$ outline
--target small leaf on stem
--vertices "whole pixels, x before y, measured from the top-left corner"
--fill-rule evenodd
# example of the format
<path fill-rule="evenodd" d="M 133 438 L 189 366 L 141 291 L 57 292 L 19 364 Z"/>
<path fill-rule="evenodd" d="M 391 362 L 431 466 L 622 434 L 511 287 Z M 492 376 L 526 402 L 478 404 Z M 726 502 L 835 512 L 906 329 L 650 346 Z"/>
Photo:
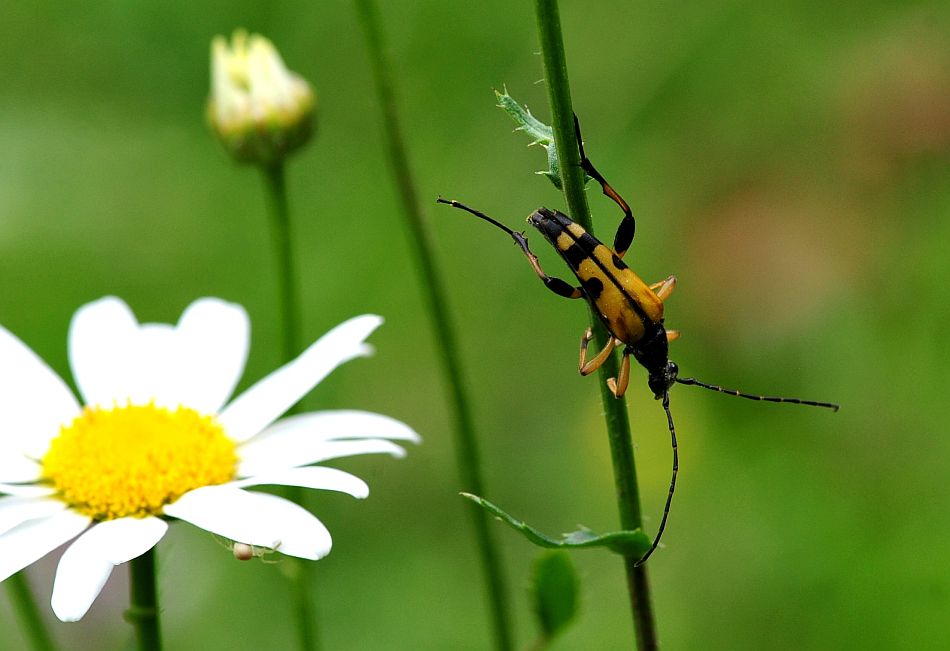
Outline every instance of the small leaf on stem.
<path fill-rule="evenodd" d="M 462 496 L 472 501 L 519 532 L 532 543 L 542 548 L 583 548 L 604 547 L 620 555 L 639 557 L 650 548 L 651 540 L 641 529 L 611 532 L 599 535 L 587 528 L 582 526 L 576 531 L 564 534 L 558 539 L 546 535 L 526 523 L 511 516 L 491 502 L 473 494 L 462 492 Z"/>
<path fill-rule="evenodd" d="M 528 146 L 540 144 L 547 152 L 549 170 L 535 172 L 549 179 L 557 189 L 561 189 L 560 163 L 555 145 L 552 127 L 543 123 L 533 116 L 528 108 L 518 103 L 505 89 L 503 92 L 495 91 L 497 102 L 497 106 L 509 114 L 518 126 L 515 130 L 524 132 L 533 140 Z M 585 182 L 591 178 L 585 175 Z"/>

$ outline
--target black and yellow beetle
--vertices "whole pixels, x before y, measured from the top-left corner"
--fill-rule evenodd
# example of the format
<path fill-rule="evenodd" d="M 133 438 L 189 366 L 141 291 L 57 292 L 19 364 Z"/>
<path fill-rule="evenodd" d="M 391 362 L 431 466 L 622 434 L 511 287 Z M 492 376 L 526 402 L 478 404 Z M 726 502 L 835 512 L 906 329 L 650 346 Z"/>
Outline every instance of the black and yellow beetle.
<path fill-rule="evenodd" d="M 664 322 L 664 302 L 676 285 L 675 275 L 649 286 L 621 260 L 635 237 L 635 219 L 627 203 L 594 167 L 585 154 L 578 126 L 577 141 L 584 171 L 602 186 L 603 193 L 620 207 L 624 214 L 615 236 L 612 250 L 563 213 L 542 207 L 530 214 L 526 221 L 541 233 L 570 267 L 580 284 L 576 287 L 559 278 L 548 276 L 541 267 L 537 258 L 530 250 L 524 234 L 513 230 L 485 214 L 454 200 L 447 200 L 440 197 L 437 201 L 468 212 L 496 226 L 512 237 L 546 287 L 558 295 L 573 299 L 585 299 L 611 336 L 603 349 L 591 359 L 587 360 L 588 346 L 592 338 L 591 327 L 587 328 L 580 342 L 579 372 L 585 376 L 599 369 L 617 346 L 623 346 L 619 375 L 606 381 L 615 398 L 621 398 L 628 387 L 631 355 L 647 370 L 649 388 L 662 403 L 667 416 L 673 451 L 673 466 L 669 492 L 658 532 L 650 548 L 637 563 L 644 563 L 657 547 L 667 522 L 678 470 L 678 454 L 675 430 L 669 406 L 669 390 L 675 383 L 698 386 L 730 395 L 759 401 L 780 402 L 837 409 L 837 404 L 802 399 L 751 394 L 678 376 L 678 366 L 668 357 L 668 344 L 679 337 L 679 331 L 666 329 Z"/>

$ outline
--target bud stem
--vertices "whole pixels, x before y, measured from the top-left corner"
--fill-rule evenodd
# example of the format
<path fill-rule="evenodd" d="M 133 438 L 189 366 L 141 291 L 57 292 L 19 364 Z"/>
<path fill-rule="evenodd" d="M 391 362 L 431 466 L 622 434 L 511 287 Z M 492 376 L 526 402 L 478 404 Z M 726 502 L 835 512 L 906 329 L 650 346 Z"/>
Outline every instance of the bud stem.
<path fill-rule="evenodd" d="M 291 226 L 287 196 L 284 163 L 278 162 L 262 168 L 272 224 L 272 233 L 277 270 L 281 320 L 282 340 L 281 361 L 285 363 L 293 359 L 299 351 L 299 336 L 300 310 L 291 233 Z"/>
<path fill-rule="evenodd" d="M 300 309 L 298 284 L 296 279 L 290 216 L 288 204 L 284 162 L 276 162 L 261 166 L 271 219 L 271 226 L 277 270 L 278 295 L 280 302 L 282 352 L 281 357 L 282 364 L 291 361 L 299 353 Z M 308 561 L 291 558 L 287 562 L 293 567 L 288 573 L 291 581 L 295 616 L 297 620 L 300 646 L 301 651 L 314 651 L 320 648 L 316 609 L 311 591 L 312 572 Z M 285 494 L 288 499 L 305 507 L 305 491 L 298 487 L 286 487 Z M 287 411 L 288 415 L 297 411 L 296 405 Z"/>

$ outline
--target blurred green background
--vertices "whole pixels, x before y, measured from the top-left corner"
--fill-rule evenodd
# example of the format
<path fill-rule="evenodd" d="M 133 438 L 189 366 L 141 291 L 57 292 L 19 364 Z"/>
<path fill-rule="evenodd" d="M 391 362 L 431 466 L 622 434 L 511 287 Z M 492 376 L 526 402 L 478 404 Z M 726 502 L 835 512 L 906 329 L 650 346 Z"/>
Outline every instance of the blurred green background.
<path fill-rule="evenodd" d="M 947 408 L 950 301 L 950 10 L 939 2 L 797 2 L 783 3 L 564 2 L 561 10 L 574 100 L 592 159 L 635 209 L 638 236 L 627 259 L 650 282 L 675 272 L 681 284 L 667 306 L 667 324 L 684 332 L 671 353 L 685 374 L 743 389 L 838 401 L 841 413 L 749 403 L 679 386 L 672 395 L 682 451 L 680 482 L 664 544 L 649 564 L 661 641 L 667 649 L 950 649 L 950 443 Z M 77 306 L 106 294 L 121 295 L 143 320 L 172 322 L 195 297 L 212 294 L 245 304 L 253 320 L 253 344 L 243 387 L 273 369 L 280 359 L 274 267 L 259 173 L 232 164 L 204 125 L 210 38 L 241 26 L 273 38 L 289 66 L 316 84 L 320 105 L 318 138 L 288 165 L 308 340 L 358 312 L 378 312 L 388 321 L 373 337 L 377 355 L 339 369 L 306 400 L 307 407 L 354 407 L 391 414 L 414 426 L 425 439 L 402 462 L 374 456 L 338 462 L 370 482 L 367 501 L 316 493 L 310 503 L 333 533 L 336 548 L 317 566 L 317 597 L 326 649 L 486 649 L 490 644 L 481 579 L 455 467 L 448 412 L 430 327 L 383 149 L 381 124 L 361 33 L 350 3 L 32 3 L 10 4 L 0 25 L 0 320 L 66 376 L 66 325 Z M 539 205 L 563 208 L 562 197 L 540 176 L 544 158 L 494 105 L 492 89 L 504 86 L 543 119 L 548 117 L 532 4 L 493 1 L 388 3 L 382 8 L 412 160 L 437 246 L 478 422 L 490 499 L 548 532 L 615 529 L 617 520 L 597 380 L 576 374 L 576 343 L 586 323 L 584 308 L 546 292 L 504 235 L 433 201 L 438 194 L 461 199 L 514 226 Z M 159 546 L 167 648 L 240 649 L 291 648 L 293 632 L 280 565 L 238 562 L 209 535 L 182 523 Z M 581 620 L 553 645 L 557 649 L 628 649 L 633 635 L 619 559 L 604 552 L 586 551 L 573 555 L 583 581 Z M 124 567 L 80 624 L 60 624 L 48 610 L 55 553 L 29 570 L 35 590 L 64 649 L 124 648 L 130 644 Z M 668 485 L 670 454 L 664 416 L 638 367 L 628 393 L 648 530 L 656 529 Z M 534 635 L 526 584 L 535 549 L 497 524 L 522 644 Z M 620 214 L 594 187 L 589 193 L 598 233 L 610 240 Z M 5 593 L 0 594 L 0 648 L 24 648 Z M 554 253 L 535 245 L 549 272 L 566 273 Z"/>

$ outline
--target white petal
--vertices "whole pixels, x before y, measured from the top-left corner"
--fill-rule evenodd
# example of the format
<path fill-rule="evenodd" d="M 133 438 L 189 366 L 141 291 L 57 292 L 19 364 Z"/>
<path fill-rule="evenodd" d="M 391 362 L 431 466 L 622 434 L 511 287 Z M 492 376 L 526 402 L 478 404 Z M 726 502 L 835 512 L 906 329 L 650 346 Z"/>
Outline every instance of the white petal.
<path fill-rule="evenodd" d="M 59 563 L 54 582 L 51 604 L 55 614 L 62 621 L 77 621 L 82 618 L 101 591 L 115 566 L 133 559 L 148 551 L 164 536 L 168 526 L 163 520 L 153 517 L 141 518 L 122 518 L 96 524 L 74 542 L 64 553 Z"/>
<path fill-rule="evenodd" d="M 75 542 L 64 554 L 58 567 L 54 583 L 51 605 L 54 614 L 63 622 L 78 622 L 86 613 L 105 585 L 115 566 L 111 563 L 92 557 L 82 559 L 82 564 L 77 559 L 63 567 L 63 562 L 68 552 L 76 546 Z"/>
<path fill-rule="evenodd" d="M 268 494 L 248 492 L 231 486 L 222 485 L 198 488 L 183 495 L 180 499 L 164 508 L 166 514 L 191 523 L 203 529 L 238 542 L 274 549 L 288 555 L 314 560 L 321 558 L 329 553 L 332 543 L 329 533 L 322 523 L 305 509 L 287 500 Z"/>
<path fill-rule="evenodd" d="M 215 413 L 229 397 L 241 375 L 246 360 L 249 337 L 249 322 L 242 307 L 212 298 L 198 299 L 187 308 L 176 326 L 157 323 L 138 324 L 130 309 L 120 299 L 108 297 L 79 309 L 74 317 L 70 335 L 70 352 L 74 375 L 88 403 L 109 407 L 129 401 L 135 404 L 155 403 L 167 407 L 186 405 L 204 413 Z"/>
<path fill-rule="evenodd" d="M 47 451 L 50 440 L 59 433 L 60 426 L 70 422 L 79 413 L 80 407 L 66 384 L 32 351 L 14 335 L 0 326 L 0 439 L 5 447 L 17 450 L 34 458 L 39 458 Z"/>
<path fill-rule="evenodd" d="M 130 398 L 131 379 L 135 361 L 132 354 L 138 331 L 138 325 L 134 315 L 126 304 L 116 297 L 105 297 L 97 301 L 84 305 L 74 314 L 69 331 L 69 355 L 73 376 L 81 394 L 87 404 L 111 408 L 116 402 L 123 403 Z"/>
<path fill-rule="evenodd" d="M 66 509 L 66 504 L 60 500 L 44 498 L 10 496 L 0 498 L 0 535 L 27 521 L 50 516 Z"/>
<path fill-rule="evenodd" d="M 38 560 L 57 547 L 80 533 L 91 522 L 90 518 L 70 510 L 67 510 L 46 518 L 31 520 L 20 525 L 0 536 L 0 582 Z"/>
<path fill-rule="evenodd" d="M 174 408 L 181 404 L 181 395 L 178 380 L 184 375 L 182 368 L 186 361 L 179 345 L 175 327 L 169 324 L 153 323 L 146 323 L 139 326 L 127 352 L 128 358 L 131 362 L 126 379 L 126 384 L 121 389 L 117 401 L 121 404 L 128 401 L 134 404 L 147 404 L 153 402 L 159 406 Z"/>
<path fill-rule="evenodd" d="M 416 443 L 420 441 L 419 435 L 403 422 L 382 414 L 358 410 L 325 410 L 290 416 L 275 423 L 248 442 L 245 446 L 256 443 L 271 436 L 283 436 L 290 430 L 299 430 L 310 438 L 325 441 L 345 439 L 368 438 L 410 441 Z"/>
<path fill-rule="evenodd" d="M 35 481 L 41 477 L 42 470 L 39 464 L 31 458 L 27 457 L 24 453 L 12 446 L 0 442 L 0 482 L 18 483 Z"/>
<path fill-rule="evenodd" d="M 372 453 L 388 453 L 398 457 L 406 455 L 403 449 L 392 444 L 380 443 L 379 439 L 418 441 L 419 437 L 412 429 L 399 421 L 380 414 L 353 410 L 333 410 L 296 415 L 279 421 L 254 438 L 240 446 L 239 453 L 242 460 L 239 476 L 248 476 L 267 470 L 301 466 L 336 457 Z M 345 446 L 327 446 L 328 442 L 338 439 L 361 438 L 366 440 L 373 436 L 373 442 L 367 445 Z"/>
<path fill-rule="evenodd" d="M 0 486 L 0 494 L 29 497 L 37 497 L 53 495 L 57 490 L 52 487 L 47 485 L 25 484 L 8 484 L 2 483 Z"/>
<path fill-rule="evenodd" d="M 135 361 L 129 380 L 129 399 L 138 404 L 154 401 L 157 405 L 173 408 L 184 405 L 203 413 L 217 413 L 233 391 L 243 371 L 249 342 L 249 321 L 242 307 L 213 298 L 203 298 L 194 302 L 185 310 L 177 326 L 149 322 L 141 326 L 130 354 Z"/>
<path fill-rule="evenodd" d="M 260 432 L 304 396 L 336 367 L 353 358 L 370 354 L 373 349 L 363 342 L 382 322 L 382 318 L 374 315 L 363 315 L 349 320 L 339 325 L 319 339 L 294 360 L 262 379 L 239 396 L 220 413 L 220 421 L 228 435 L 237 442 L 245 441 Z"/>
<path fill-rule="evenodd" d="M 307 465 L 330 459 L 366 454 L 387 453 L 398 458 L 405 457 L 405 450 L 392 442 L 380 439 L 366 439 L 350 441 L 308 441 L 304 436 L 269 437 L 259 444 L 244 446 L 238 449 L 242 458 L 238 466 L 238 476 L 247 477 L 283 469 Z"/>
<path fill-rule="evenodd" d="M 366 498 L 369 493 L 369 488 L 363 480 L 349 473 L 334 468 L 322 467 L 306 467 L 281 470 L 257 475 L 228 484 L 240 488 L 257 485 L 285 485 L 343 492 L 358 498 Z"/>
<path fill-rule="evenodd" d="M 247 314 L 242 306 L 214 298 L 205 298 L 196 301 L 187 308 L 179 321 L 176 333 L 178 346 L 183 355 L 173 388 L 179 392 L 179 402 L 202 413 L 211 414 L 217 413 L 231 395 L 243 372 L 248 353 L 250 324 Z"/>

